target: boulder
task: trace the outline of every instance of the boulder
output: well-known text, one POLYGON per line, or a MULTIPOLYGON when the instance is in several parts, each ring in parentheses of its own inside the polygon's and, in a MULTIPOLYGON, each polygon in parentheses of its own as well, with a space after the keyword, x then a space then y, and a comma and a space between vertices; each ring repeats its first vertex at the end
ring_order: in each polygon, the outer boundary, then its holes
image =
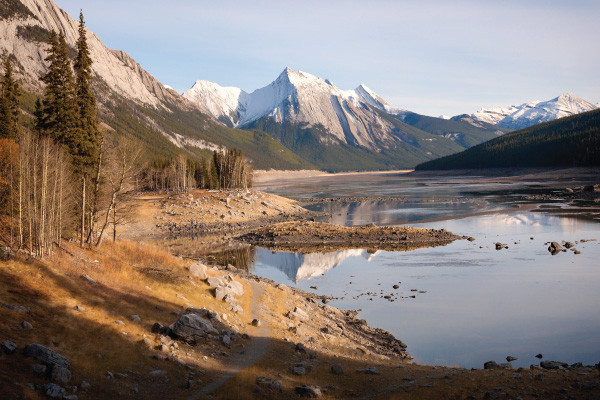
POLYGON ((318 398, 322 396, 322 394, 320 388, 316 386, 310 385, 301 385, 303 386, 299 386, 295 387, 295 391, 298 395, 302 397, 313 398, 318 398))
POLYGON ((0 344, 0 349, 6 353, 7 354, 11 354, 17 349, 17 345, 13 342, 8 340, 6 340, 0 344))
POLYGON ((225 283, 222 279, 215 277, 208 277, 207 282, 209 286, 213 288, 217 288, 225 285, 225 283))
POLYGON ((334 374, 338 375, 342 375, 344 372, 343 373, 343 369, 340 364, 335 364, 331 366, 331 372, 334 374))
POLYGON ((20 328, 26 330, 33 329, 33 327, 31 323, 27 321, 22 321, 21 325, 20 323, 20 328))
POLYGON ((207 266, 201 263, 197 262, 190 265, 189 269, 191 276, 201 279, 206 279, 207 277, 206 270, 207 272, 207 266))
POLYGON ((206 337, 210 334, 218 334, 219 332, 215 329, 210 321, 196 314, 190 313, 180 315, 177 321, 170 326, 171 332, 178 338, 187 342, 194 343, 197 339, 206 337))
POLYGON ((39 344, 32 343, 34 344, 29 344, 24 348, 23 352, 26 357, 31 357, 52 368, 56 366, 62 367, 68 369, 70 365, 70 363, 67 358, 58 353, 39 344))
POLYGON ((555 255, 562 251, 563 249, 561 245, 557 242, 553 241, 552 243, 551 241, 549 248, 548 246, 548 251, 553 255, 555 255))
POLYGON ((294 310, 288 312, 287 316, 291 319, 300 320, 298 321, 304 322, 308 321, 309 317, 307 313, 301 309, 295 306, 294 310))
POLYGON ((558 369, 562 367, 564 368, 568 368, 568 364, 566 363, 561 362, 557 361, 542 361, 541 363, 540 361, 540 366, 545 369, 558 369))
POLYGON ((56 382, 63 383, 68 383, 71 379, 71 372, 66 368, 59 366, 54 366, 52 369, 51 376, 52 380, 56 382))
POLYGON ((256 327, 260 327, 261 325, 261 324, 260 320, 256 319, 253 319, 251 323, 252 325, 256 327))
POLYGON ((491 360, 492 361, 485 362, 484 365, 484 369, 497 369, 499 368, 499 364, 495 361, 491 360))
POLYGON ((298 375, 301 376, 306 374, 306 370, 304 367, 300 366, 297 366, 292 368, 292 372, 294 375, 298 375))
POLYGON ((281 380, 271 379, 267 377, 261 376, 260 376, 256 378, 256 384, 260 387, 264 388, 281 392, 283 391, 283 387, 282 382, 281 380))
POLYGON ((53 399, 62 399, 65 393, 65 389, 53 383, 49 383, 42 386, 42 390, 45 395, 53 399))

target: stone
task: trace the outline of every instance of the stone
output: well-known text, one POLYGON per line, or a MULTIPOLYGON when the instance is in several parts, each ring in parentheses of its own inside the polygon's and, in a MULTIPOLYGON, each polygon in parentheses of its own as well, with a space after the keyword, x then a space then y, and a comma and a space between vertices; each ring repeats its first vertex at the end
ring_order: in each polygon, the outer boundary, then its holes
POLYGON ((304 344, 300 343, 297 343, 295 349, 295 351, 302 352, 306 352, 306 348, 305 348, 304 344))
POLYGON ((379 375, 379 372, 377 368, 375 367, 370 367, 366 368, 357 370, 357 372, 365 374, 375 375, 379 375))
POLYGON ((196 278, 203 279, 207 279, 207 273, 206 275, 207 267, 207 266, 201 263, 197 262, 190 265, 189 269, 190 273, 190 275, 196 278))
POLYGON ((29 313, 29 308, 23 306, 17 305, 10 305, 6 304, 2 306, 5 309, 11 311, 23 313, 29 313))
POLYGON ((562 251, 563 249, 561 245, 557 242, 553 241, 552 243, 551 241, 549 248, 548 246, 548 251, 553 255, 555 255, 562 251))
POLYGON ((165 326, 160 323, 156 322, 157 323, 154 323, 151 329, 152 334, 153 333, 157 333, 166 334, 169 328, 165 326))
POLYGON ((196 314, 190 313, 179 316, 177 321, 170 326, 171 332, 177 337, 187 342, 194 343, 200 338, 204 338, 210 334, 214 334, 218 335, 219 332, 214 328, 210 321, 196 314))
POLYGON ((539 359, 543 358, 543 356, 540 352, 540 354, 537 354, 535 357, 539 359))
POLYGON ((260 376, 256 378, 256 384, 261 387, 264 388, 281 392, 283 391, 283 387, 282 382, 281 380, 267 378, 269 377, 260 376))
POLYGON ((35 364, 31 366, 31 370, 34 375, 42 376, 46 374, 48 370, 47 366, 42 364, 35 364))
POLYGON ((393 289, 398 289, 399 287, 399 285, 395 284, 394 286, 393 284, 393 289))
POLYGON ((141 317, 140 319, 139 315, 130 315, 130 317, 129 317, 132 321, 137 323, 141 322, 141 317))
POLYGON ((467 240, 471 242, 475 241, 475 238, 473 237, 468 237, 467 240))
POLYGON ((505 245, 501 243, 497 242, 496 244, 495 242, 495 246, 496 250, 500 250, 505 247, 505 245))
POLYGON ((221 337, 221 341, 225 346, 229 347, 231 344, 231 339, 229 335, 224 335, 221 337))
POLYGON ((98 283, 92 278, 86 274, 82 274, 84 275, 81 275, 81 278, 85 280, 94 286, 98 286, 98 283))
POLYGON ((499 368, 504 369, 513 369, 512 364, 508 362, 506 363, 500 363, 498 364, 499 368))
POLYGON ((558 369, 562 367, 563 368, 568 368, 568 364, 566 363, 561 362, 557 361, 542 361, 541 363, 540 361, 540 366, 545 369, 558 369))
POLYGON ((80 312, 85 310, 85 308, 81 306, 77 305, 74 308, 75 311, 79 311, 80 312))
POLYGON ((33 329, 33 328, 32 324, 25 320, 21 322, 20 327, 22 329, 26 330, 33 329))
POLYGON ((507 356, 506 359, 507 362, 511 362, 517 360, 518 360, 518 358, 513 356, 507 356))
POLYGON ((343 369, 340 364, 335 364, 331 366, 331 372, 334 374, 338 375, 342 375, 344 372, 343 373, 343 369))
POLYGON ((295 391, 299 396, 309 398, 318 398, 322 396, 322 393, 319 387, 311 385, 301 385, 303 386, 299 386, 295 387, 295 391))
POLYGON ((152 345, 152 341, 148 338, 143 338, 142 341, 143 344, 149 347, 153 346, 152 345))
POLYGON ((91 389, 91 385, 86 381, 82 381, 80 385, 81 390, 85 391, 89 391, 87 390, 91 389))
POLYGON ((39 344, 32 343, 34 344, 29 344, 25 347, 23 352, 26 357, 31 357, 52 368, 56 366, 62 367, 68 369, 70 365, 70 363, 67 358, 58 353, 39 344))
POLYGON ((123 321, 119 320, 115 320, 115 324, 119 325, 123 325, 124 323, 123 321))
POLYGON ((149 372, 149 376, 152 377, 165 377, 167 376, 167 372, 164 370, 160 370, 161 369, 157 370, 153 370, 149 372))
POLYGON ((52 367, 51 378, 54 381, 60 383, 68 383, 71 379, 71 372, 66 368, 60 366, 54 365, 56 366, 52 367))
POLYGON ((499 397, 499 395, 495 392, 491 391, 487 391, 484 396, 484 399, 498 399, 499 397))
POLYGON ((484 365, 484 369, 497 369, 500 367, 498 363, 492 360, 491 361, 485 362, 484 365))
POLYGON ((292 372, 294 375, 298 375, 301 376, 306 374, 306 370, 305 368, 300 366, 297 366, 292 368, 292 372))
POLYGON ((224 281, 221 279, 217 277, 208 277, 207 280, 208 285, 213 288, 217 288, 225 285, 224 281))
POLYGON ((287 316, 291 319, 300 320, 298 321, 304 322, 308 321, 309 317, 307 313, 301 309, 295 306, 294 310, 288 312, 287 316))
POLYGON ((261 326, 261 322, 257 319, 253 319, 251 324, 256 327, 260 327, 261 326))
POLYGON ((573 246, 574 248, 574 244, 571 242, 567 242, 569 241, 565 242, 564 243, 564 247, 568 249, 572 248, 573 246))
POLYGON ((44 385, 43 384, 42 389, 43 393, 47 396, 54 399, 62 399, 65 394, 65 389, 53 383, 48 383, 44 385))
POLYGON ((17 349, 17 345, 13 342, 9 340, 5 340, 0 344, 0 348, 7 354, 11 354, 17 349))

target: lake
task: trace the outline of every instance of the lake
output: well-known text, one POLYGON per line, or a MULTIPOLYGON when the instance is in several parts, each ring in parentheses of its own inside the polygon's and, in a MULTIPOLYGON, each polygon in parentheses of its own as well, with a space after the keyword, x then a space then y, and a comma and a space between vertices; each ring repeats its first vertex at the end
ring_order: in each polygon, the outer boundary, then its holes
POLYGON ((257 189, 300 199, 342 197, 350 200, 316 203, 307 208, 330 213, 323 220, 349 225, 375 224, 403 224, 427 228, 444 228, 456 234, 474 237, 474 241, 460 240, 448 245, 405 252, 368 251, 364 249, 351 249, 326 253, 299 254, 259 248, 253 249, 249 269, 254 273, 310 292, 336 297, 329 304, 344 309, 355 309, 370 325, 388 330, 407 344, 409 353, 420 363, 481 368, 487 360, 503 361, 506 356, 519 357, 512 366, 526 366, 540 361, 534 355, 541 353, 546 359, 593 364, 600 361, 600 251, 600 238, 600 204, 591 201, 547 199, 541 201, 537 195, 598 181, 597 170, 569 170, 561 173, 523 174, 516 176, 446 176, 391 174, 338 175, 272 182, 258 183, 257 189), (549 241, 571 241, 580 254, 569 250, 553 256, 547 249, 549 241), (496 249, 495 242, 505 243, 508 248, 496 249))

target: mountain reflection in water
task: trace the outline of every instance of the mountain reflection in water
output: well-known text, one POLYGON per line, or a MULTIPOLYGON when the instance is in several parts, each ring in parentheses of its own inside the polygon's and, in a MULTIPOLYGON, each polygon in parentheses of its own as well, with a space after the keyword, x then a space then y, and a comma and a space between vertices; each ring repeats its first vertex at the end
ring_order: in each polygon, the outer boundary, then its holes
POLYGON ((282 251, 274 252, 270 250, 262 248, 256 248, 255 260, 266 266, 275 268, 283 272, 292 282, 298 283, 303 280, 307 280, 319 276, 332 269, 340 265, 346 260, 351 257, 363 257, 368 263, 379 254, 379 251, 372 253, 364 249, 349 249, 332 252, 322 253, 313 253, 307 254, 286 252, 282 251))

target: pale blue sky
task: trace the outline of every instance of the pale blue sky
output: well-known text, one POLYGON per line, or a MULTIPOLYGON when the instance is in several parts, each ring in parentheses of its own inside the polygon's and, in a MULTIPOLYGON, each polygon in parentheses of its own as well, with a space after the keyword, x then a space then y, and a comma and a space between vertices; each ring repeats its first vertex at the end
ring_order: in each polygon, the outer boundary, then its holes
POLYGON ((395 106, 430 115, 470 113, 481 107, 504 106, 535 100, 547 100, 569 91, 593 103, 600 102, 600 0, 466 0, 364 1, 176 0, 54 0, 58 5, 75 17, 83 9, 88 25, 109 48, 124 50, 159 80, 181 92, 192 86, 196 79, 206 79, 225 86, 237 86, 248 92, 271 83, 286 66, 329 79, 342 89, 350 89, 364 83, 395 106))

